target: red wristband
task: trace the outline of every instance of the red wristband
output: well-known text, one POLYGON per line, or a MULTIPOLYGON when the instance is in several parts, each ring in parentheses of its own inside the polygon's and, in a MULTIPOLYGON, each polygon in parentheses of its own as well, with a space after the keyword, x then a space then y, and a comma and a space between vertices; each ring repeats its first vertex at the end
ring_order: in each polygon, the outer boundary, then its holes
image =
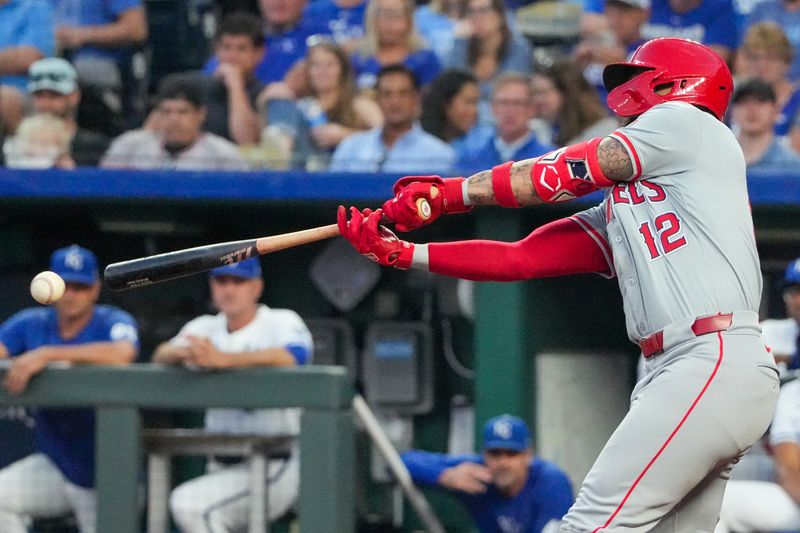
POLYGON ((513 161, 492 167, 492 186, 495 199, 499 206, 511 208, 518 208, 522 206, 517 200, 512 189, 510 172, 513 161))
POLYGON ((444 212, 449 214, 462 213, 471 210, 472 206, 465 206, 462 185, 466 178, 462 177, 444 179, 442 183, 443 191, 443 204, 444 212))
POLYGON ((401 241, 401 249, 396 261, 393 266, 398 269, 405 270, 409 269, 412 263, 414 250, 414 244, 406 241, 401 241))

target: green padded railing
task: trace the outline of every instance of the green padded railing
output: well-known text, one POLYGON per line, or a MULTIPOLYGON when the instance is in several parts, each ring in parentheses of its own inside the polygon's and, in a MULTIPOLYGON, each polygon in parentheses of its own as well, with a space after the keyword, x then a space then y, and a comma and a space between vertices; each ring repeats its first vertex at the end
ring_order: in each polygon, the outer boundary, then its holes
MULTIPOLYGON (((141 471, 141 408, 199 410, 210 407, 259 408, 302 407, 300 444, 301 456, 301 478, 298 510, 301 532, 306 533, 352 533, 354 529, 354 430, 352 408, 353 389, 346 371, 340 367, 310 366, 306 368, 209 371, 195 371, 152 364, 137 364, 125 367, 76 366, 70 368, 51 366, 32 379, 26 392, 19 396, 11 396, 0 388, 0 405, 95 407, 97 412, 96 483, 98 498, 97 530, 101 532, 137 533, 142 530, 139 503, 139 479, 141 471)), ((0 382, 8 367, 3 364, 0 368, 0 382)))

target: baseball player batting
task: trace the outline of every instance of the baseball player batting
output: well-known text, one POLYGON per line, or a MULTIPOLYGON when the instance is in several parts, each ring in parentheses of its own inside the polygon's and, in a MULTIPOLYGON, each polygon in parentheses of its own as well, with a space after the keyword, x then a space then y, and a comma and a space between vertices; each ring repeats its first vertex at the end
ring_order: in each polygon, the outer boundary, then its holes
POLYGON ((766 430, 775 406, 779 386, 778 371, 761 338, 757 312, 762 284, 747 193, 744 157, 732 133, 722 122, 733 86, 729 69, 718 55, 703 45, 683 39, 661 38, 639 46, 629 62, 610 64, 603 70, 609 105, 625 124, 609 136, 561 148, 537 158, 506 163, 467 178, 405 177, 395 185, 395 196, 375 212, 339 209, 340 231, 357 250, 381 264, 402 269, 413 268, 474 280, 506 281, 591 272, 618 278, 630 339, 640 346, 649 370, 633 391, 630 410, 597 458, 561 526, 561 532, 615 531, 713 532, 731 465, 766 430), (607 191, 601 204, 539 228, 517 243, 480 240, 423 244, 405 242, 379 223, 383 215, 394 221, 403 232, 427 224, 443 214, 460 213, 479 205, 498 205, 511 208, 573 199, 601 188, 607 191), (421 220, 413 203, 420 197, 430 201, 431 217, 421 220))

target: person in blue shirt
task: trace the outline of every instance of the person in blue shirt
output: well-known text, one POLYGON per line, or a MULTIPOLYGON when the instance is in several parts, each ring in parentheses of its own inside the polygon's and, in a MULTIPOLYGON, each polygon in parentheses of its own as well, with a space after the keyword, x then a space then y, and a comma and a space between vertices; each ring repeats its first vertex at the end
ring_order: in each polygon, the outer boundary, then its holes
POLYGON ((738 85, 731 100, 732 128, 742 149, 748 171, 773 169, 774 170, 791 171, 800 166, 800 157, 785 145, 774 133, 774 126, 779 113, 775 92, 767 82, 757 79, 752 79, 738 85))
POLYGON ((372 0, 367 8, 365 24, 365 35, 358 44, 351 58, 356 76, 356 85, 359 90, 371 89, 375 84, 377 75, 381 68, 395 64, 401 64, 412 70, 421 86, 425 86, 436 78, 441 70, 441 65, 435 53, 429 49, 414 26, 414 0, 372 0))
POLYGON ((326 24, 326 34, 330 35, 335 43, 344 44, 359 39, 363 37, 366 8, 368 2, 364 0, 316 0, 307 7, 304 17, 309 20, 322 21, 326 24))
POLYGON ((120 67, 131 55, 134 47, 145 43, 148 37, 148 28, 142 0, 52 0, 55 9, 56 39, 59 49, 68 51, 70 59, 78 72, 82 82, 102 87, 120 88, 124 81, 120 67))
POLYGON ((732 0, 652 0, 650 21, 642 30, 643 37, 648 40, 659 37, 677 37, 690 39, 708 45, 724 59, 728 60, 739 45, 739 28, 732 0))
POLYGON ((414 72, 404 65, 392 65, 381 69, 377 75, 376 98, 384 117, 384 126, 349 136, 338 145, 333 155, 329 169, 333 172, 366 172, 411 173, 424 170, 445 174, 452 170, 456 159, 454 149, 443 141, 423 130, 417 121, 420 105, 420 86, 414 72))
POLYGON ((462 154, 458 162, 458 169, 467 176, 485 167, 492 167, 507 161, 517 161, 542 155, 555 149, 554 145, 541 143, 529 126, 535 115, 531 85, 528 77, 522 74, 508 73, 497 79, 492 95, 491 106, 495 122, 495 132, 478 148, 462 154))
MULTIPOLYGON (((800 2, 793 0, 763 0, 758 2, 747 19, 747 28, 761 22, 773 22, 781 27, 791 43, 796 52, 800 46, 800 2)), ((800 79, 800 54, 795 52, 789 72, 789 78, 794 81, 800 79)))
MULTIPOLYGON (((137 324, 129 314, 115 307, 96 304, 101 289, 96 256, 87 249, 74 245, 54 251, 50 260, 50 270, 61 276, 67 285, 64 294, 52 307, 30 308, 17 313, 0 325, 0 359, 12 358, 2 384, 10 394, 21 394, 33 378, 51 362, 64 362, 76 364, 127 364, 135 360, 139 347, 137 324)), ((57 517, 74 511, 82 533, 95 533, 96 504, 94 486, 95 417, 93 409, 59 408, 41 408, 35 410, 34 438, 37 452, 0 470, 0 530, 4 533, 27 533, 27 518, 57 517)))
MULTIPOLYGON (((266 51, 255 71, 255 77, 264 84, 282 81, 293 65, 306 55, 307 41, 311 36, 326 33, 325 21, 313 19, 303 16, 308 4, 308 0, 260 0, 259 4, 262 18, 265 24, 265 39, 266 51)), ((219 58, 214 56, 204 65, 203 72, 210 75, 214 73, 219 63, 219 58)))
POLYGON ((449 490, 465 505, 481 533, 540 533, 549 524, 560 521, 573 503, 572 485, 566 474, 553 463, 534 457, 529 428, 520 418, 506 414, 488 420, 483 429, 483 454, 451 455, 414 450, 406 451, 401 457, 415 482, 422 485, 436 486, 449 490))

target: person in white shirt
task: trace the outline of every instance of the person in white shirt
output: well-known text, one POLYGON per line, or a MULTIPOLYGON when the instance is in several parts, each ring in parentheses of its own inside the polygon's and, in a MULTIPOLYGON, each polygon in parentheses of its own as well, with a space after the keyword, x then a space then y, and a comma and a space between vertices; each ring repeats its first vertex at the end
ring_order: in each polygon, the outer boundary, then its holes
MULTIPOLYGON (((187 323, 174 338, 160 345, 152 357, 156 363, 179 364, 208 369, 243 368, 263 366, 296 366, 310 362, 313 350, 312 338, 304 322, 293 310, 273 309, 258 303, 264 289, 258 257, 212 270, 210 280, 212 301, 220 312, 215 315, 203 315, 187 323)), ((207 474, 178 486, 170 496, 170 510, 175 521, 183 533, 232 532, 247 527, 249 494, 249 472, 245 462, 231 465, 215 460, 210 462, 207 474)), ((206 412, 205 427, 208 432, 231 434, 297 435, 299 431, 299 409, 210 409, 206 412)), ((271 522, 286 513, 296 500, 299 487, 299 449, 295 443, 288 459, 271 459, 268 468, 268 517, 271 522)))

